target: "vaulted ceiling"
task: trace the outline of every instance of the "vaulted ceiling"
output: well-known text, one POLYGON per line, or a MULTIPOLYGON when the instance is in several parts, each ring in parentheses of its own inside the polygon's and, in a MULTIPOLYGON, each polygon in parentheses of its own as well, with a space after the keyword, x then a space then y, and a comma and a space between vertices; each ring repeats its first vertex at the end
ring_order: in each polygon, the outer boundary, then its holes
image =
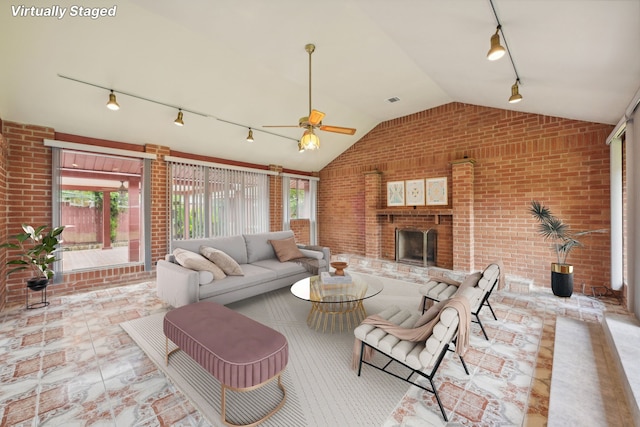
MULTIPOLYGON (((492 63, 485 58, 497 24, 489 0, 327 0, 315 3, 296 0, 194 0, 187 2, 164 0, 137 0, 111 2, 86 2, 86 6, 116 7, 116 17, 86 18, 66 15, 63 19, 13 16, 11 4, 5 4, 0 13, 0 119, 53 127, 60 132, 133 143, 167 145, 174 150, 263 165, 274 164, 301 171, 318 171, 381 122, 451 102, 459 102, 611 124, 617 123, 640 84, 640 0, 493 0, 521 82, 522 103, 507 104, 516 77, 508 56, 492 63), (308 55, 303 48, 308 42, 317 45, 313 58, 313 108, 325 112, 324 124, 358 128, 354 137, 319 131, 321 150, 297 153, 300 128, 262 128, 268 124, 295 124, 308 113, 308 55), (65 76, 115 90, 121 110, 114 112, 105 108, 109 91, 58 77, 65 76), (173 125, 178 110, 118 93, 123 92, 204 114, 184 113, 185 127, 173 125), (254 128, 254 143, 245 142, 249 127, 254 128), (280 136, 261 132, 266 129, 280 136), (399 102, 386 101, 395 96, 399 102)), ((36 6, 51 7, 51 3, 36 1, 36 6)), ((56 2, 66 8, 78 2, 56 2)))

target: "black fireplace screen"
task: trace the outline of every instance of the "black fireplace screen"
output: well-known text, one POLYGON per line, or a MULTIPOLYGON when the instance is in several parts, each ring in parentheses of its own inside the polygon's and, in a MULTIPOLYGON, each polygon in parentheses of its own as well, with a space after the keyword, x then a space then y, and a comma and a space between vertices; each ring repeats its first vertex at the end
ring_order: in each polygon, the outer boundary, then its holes
POLYGON ((435 229, 422 230, 411 228, 396 228, 396 240, 395 244, 396 250, 396 261, 398 262, 423 266, 436 266, 437 241, 437 233, 435 229))

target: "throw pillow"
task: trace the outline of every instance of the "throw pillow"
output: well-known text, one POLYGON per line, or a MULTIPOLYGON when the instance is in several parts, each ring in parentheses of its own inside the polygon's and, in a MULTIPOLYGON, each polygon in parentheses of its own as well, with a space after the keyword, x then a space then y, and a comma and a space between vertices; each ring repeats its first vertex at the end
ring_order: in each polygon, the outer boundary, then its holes
POLYGON ((200 246, 200 253, 205 257, 223 270, 226 275, 233 276, 243 276, 244 274, 239 264, 230 256, 224 252, 214 248, 206 246, 200 246))
POLYGON ((292 237, 287 239, 279 240, 269 240, 269 242, 272 246, 280 262, 283 262, 299 258, 304 258, 304 254, 300 251, 295 242, 295 239, 292 237))
POLYGON ((174 257, 179 264, 186 268, 197 271, 208 271, 213 273, 214 280, 219 280, 227 277, 222 269, 201 255, 181 248, 176 248, 173 252, 174 257))

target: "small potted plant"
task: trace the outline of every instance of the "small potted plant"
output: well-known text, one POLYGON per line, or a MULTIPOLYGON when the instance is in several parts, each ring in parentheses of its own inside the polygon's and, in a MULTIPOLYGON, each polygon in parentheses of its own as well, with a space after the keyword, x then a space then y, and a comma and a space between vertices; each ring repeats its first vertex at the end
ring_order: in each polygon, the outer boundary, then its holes
POLYGON ((56 261, 55 253, 58 249, 57 247, 60 242, 60 235, 65 227, 50 228, 48 232, 44 232, 47 226, 40 226, 36 228, 30 225, 22 224, 23 232, 11 237, 15 242, 8 242, 0 245, 0 248, 18 249, 19 251, 15 259, 10 259, 7 263, 8 267, 13 267, 6 273, 9 274, 21 270, 30 269, 34 275, 27 281, 27 285, 30 289, 37 290, 43 290, 48 284, 49 280, 53 278, 54 272, 51 267, 51 264, 56 261))
POLYGON ((564 297, 571 297, 573 290, 573 265, 567 263, 567 258, 573 248, 584 246, 575 238, 589 234, 607 232, 603 229, 588 231, 572 232, 569 226, 561 220, 553 215, 550 210, 539 202, 534 200, 530 205, 529 212, 539 223, 538 232, 544 239, 552 241, 552 245, 555 250, 557 262, 551 263, 551 287, 554 295, 564 297))

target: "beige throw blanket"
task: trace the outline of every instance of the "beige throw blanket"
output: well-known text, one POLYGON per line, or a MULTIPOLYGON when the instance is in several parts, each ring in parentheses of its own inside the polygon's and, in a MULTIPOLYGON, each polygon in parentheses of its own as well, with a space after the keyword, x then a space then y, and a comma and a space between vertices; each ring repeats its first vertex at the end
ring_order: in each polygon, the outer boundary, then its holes
MULTIPOLYGON (((425 341, 432 334, 434 326, 438 323, 442 311, 447 307, 451 307, 457 310, 459 318, 458 335, 456 343, 456 353, 463 357, 469 344, 470 315, 471 316, 469 301, 464 297, 459 295, 447 300, 441 301, 435 304, 426 311, 415 323, 412 328, 406 328, 395 324, 377 315, 372 315, 365 318, 361 324, 369 324, 384 330, 386 332, 400 339, 415 342, 425 341)), ((357 369, 360 360, 361 340, 355 339, 352 357, 352 369, 357 369)), ((362 360, 369 361, 371 358, 373 349, 365 345, 365 353, 362 360)))

